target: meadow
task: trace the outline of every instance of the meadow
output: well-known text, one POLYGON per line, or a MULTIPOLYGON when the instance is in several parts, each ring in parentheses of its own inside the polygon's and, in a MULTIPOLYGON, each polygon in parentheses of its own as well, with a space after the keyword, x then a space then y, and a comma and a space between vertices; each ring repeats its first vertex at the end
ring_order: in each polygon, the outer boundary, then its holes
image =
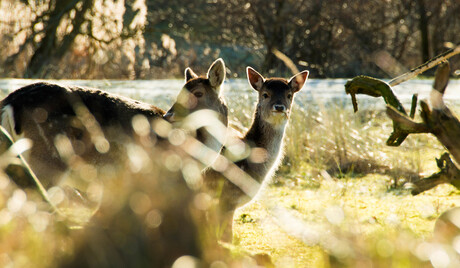
MULTIPOLYGON (((308 88, 308 84, 297 98, 285 139, 285 157, 277 173, 252 202, 237 210, 234 219, 234 244, 229 246, 236 256, 242 252, 261 253, 269 255, 277 267, 386 267, 418 267, 422 266, 451 267, 459 265, 460 239, 453 244, 445 245, 431 240, 435 220, 445 210, 460 205, 459 191, 451 185, 442 185, 414 197, 403 186, 405 182, 428 176, 437 171, 435 160, 444 150, 434 137, 427 135, 412 135, 399 147, 387 147, 385 142, 392 130, 392 123, 386 116, 382 99, 363 99, 358 113, 353 113, 350 100, 344 97, 343 86, 345 80, 313 81, 317 88, 308 88)), ((22 190, 12 183, 6 175, 0 173, 0 267, 55 267, 59 261, 72 255, 76 244, 74 240, 76 229, 67 228, 65 219, 50 211, 49 207, 33 189, 22 190)), ((132 82, 100 81, 63 81, 68 84, 77 83, 108 89, 114 87, 116 92, 166 108, 170 105, 182 81, 155 82, 156 90, 150 91, 148 81, 133 82, 133 91, 116 90, 128 86, 132 82)), ((242 80, 227 83, 224 95, 228 103, 232 125, 243 132, 250 124, 256 96, 242 80)), ((458 90, 458 81, 454 81, 454 86, 448 86, 446 98, 454 111, 460 113, 460 106, 453 93, 458 90)), ((31 82, 30 80, 2 80, 2 98, 14 87, 31 82)), ((426 88, 432 81, 407 82, 409 88, 422 84, 426 88)))

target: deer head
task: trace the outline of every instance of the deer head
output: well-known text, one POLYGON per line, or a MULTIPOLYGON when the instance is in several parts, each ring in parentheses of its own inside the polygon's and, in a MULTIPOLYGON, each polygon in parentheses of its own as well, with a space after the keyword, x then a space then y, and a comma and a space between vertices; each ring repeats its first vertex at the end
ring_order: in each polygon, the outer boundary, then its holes
POLYGON ((293 101, 294 94, 300 91, 308 77, 309 71, 304 71, 299 73, 288 80, 281 78, 272 78, 266 79, 251 67, 247 67, 247 74, 248 80, 253 89, 255 89, 258 93, 258 101, 256 113, 265 121, 275 127, 283 127, 287 122, 289 118, 293 101))
POLYGON ((210 67, 206 76, 199 76, 193 72, 191 68, 186 68, 185 73, 185 84, 179 93, 176 101, 164 117, 168 121, 174 123, 179 124, 183 127, 185 123, 197 130, 197 138, 214 151, 219 151, 222 145, 224 139, 227 122, 227 107, 221 96, 221 86, 225 78, 225 65, 223 59, 217 59, 210 67))

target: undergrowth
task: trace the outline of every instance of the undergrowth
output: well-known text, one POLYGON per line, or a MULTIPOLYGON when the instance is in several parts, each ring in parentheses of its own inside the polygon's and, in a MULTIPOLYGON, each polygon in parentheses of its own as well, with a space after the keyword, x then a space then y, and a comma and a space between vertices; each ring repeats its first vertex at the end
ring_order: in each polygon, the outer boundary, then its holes
MULTIPOLYGON (((436 171, 434 157, 439 157, 443 149, 435 139, 428 135, 412 135, 399 147, 389 147, 384 144, 392 130, 391 122, 381 110, 364 109, 353 115, 352 109, 342 103, 331 104, 311 103, 307 106, 294 105, 285 141, 285 158, 274 178, 274 183, 264 188, 257 199, 237 211, 234 220, 234 251, 241 251, 268 254, 278 267, 364 267, 377 266, 416 267, 433 265, 437 267, 446 267, 457 263, 454 256, 430 240, 435 220, 445 210, 460 205, 459 192, 453 186, 443 185, 415 197, 399 187, 405 182, 428 175, 436 171), (429 254, 436 251, 441 252, 437 255, 429 254)), ((56 267, 64 260, 73 258, 80 242, 74 238, 84 226, 72 226, 61 215, 54 213, 35 191, 19 189, 5 174, 0 173, 0 267, 56 267)), ((227 98, 232 122, 240 127, 242 132, 250 125, 255 95, 248 91, 242 96, 227 98)), ((123 199, 111 198, 121 207, 122 200, 127 200, 127 209, 137 209, 131 202, 143 205, 146 197, 137 193, 135 199, 123 195, 123 199)), ((121 181, 137 176, 126 168, 121 181)), ((136 215, 150 215, 149 224, 156 225, 155 218, 145 210, 136 215)), ((141 176, 146 178, 156 173, 149 171, 141 176)))

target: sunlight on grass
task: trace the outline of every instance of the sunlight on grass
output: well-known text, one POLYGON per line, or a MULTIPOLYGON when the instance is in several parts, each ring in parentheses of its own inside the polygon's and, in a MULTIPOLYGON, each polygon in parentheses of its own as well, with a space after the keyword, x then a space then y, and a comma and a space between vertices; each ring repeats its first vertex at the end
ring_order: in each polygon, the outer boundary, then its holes
MULTIPOLYGON (((430 244, 435 221, 440 214, 452 207, 460 206, 459 191, 451 185, 442 185, 416 196, 401 188, 403 183, 429 175, 437 170, 435 159, 444 151, 435 138, 427 135, 412 135, 399 147, 387 147, 385 142, 392 130, 391 122, 382 110, 362 109, 356 115, 343 103, 311 103, 307 106, 297 105, 305 102, 300 98, 293 110, 285 141, 285 159, 273 179, 273 183, 262 190, 257 199, 237 211, 234 218, 234 245, 230 247, 233 254, 262 253, 269 255, 277 267, 327 267, 342 266, 349 267, 377 265, 381 267, 390 266, 403 267, 434 264, 438 267, 445 267, 442 256, 451 256, 448 250, 437 251, 435 244, 430 244), (277 221, 273 204, 294 216, 301 224, 284 224, 277 221), (295 235, 299 228, 310 228, 310 224, 318 230, 316 243, 309 243, 305 237, 295 235)), ((72 222, 58 213, 54 213, 36 191, 19 189, 5 174, 0 173, 0 267, 55 267, 62 261, 73 257, 81 242, 79 238, 81 230, 86 228, 83 222, 72 222)), ((118 167, 116 175, 108 166, 106 176, 115 178, 113 182, 103 184, 107 191, 118 194, 108 198, 107 203, 121 213, 123 218, 127 215, 142 218, 148 233, 155 233, 156 228, 161 225, 164 218, 160 212, 151 209, 157 202, 161 203, 160 191, 170 192, 174 190, 174 184, 159 190, 150 186, 159 184, 155 181, 159 171, 148 166, 152 159, 143 150, 133 145, 130 150, 137 156, 145 154, 143 162, 133 156, 127 160, 125 167, 118 167), (131 187, 134 192, 123 192, 131 187)), ((252 91, 243 91, 242 95, 227 98, 233 124, 239 126, 242 132, 250 125, 255 95, 252 91)), ((81 215, 82 219, 89 219, 91 211, 82 212, 61 197, 63 189, 49 189, 48 193, 73 215, 81 215)), ((163 153, 167 175, 181 170, 176 163, 186 164, 181 155, 163 153)), ((99 177, 99 173, 86 172, 82 176, 99 177)), ((115 219, 117 214, 108 214, 108 219, 115 219)), ((113 224, 108 220, 104 224, 113 224)))
MULTIPOLYGON (((293 267, 322 267, 337 264, 354 266, 362 258, 370 258, 378 263, 384 264, 413 265, 428 260, 414 256, 417 245, 426 239, 431 238, 436 218, 447 209, 460 205, 459 192, 452 185, 443 185, 417 196, 413 196, 407 191, 394 189, 404 183, 430 174, 438 170, 435 161, 444 150, 434 137, 426 135, 412 135, 399 147, 387 147, 385 142, 392 130, 391 122, 383 111, 366 109, 354 114, 338 103, 326 109, 322 104, 314 104, 308 107, 295 107, 290 122, 285 141, 285 159, 274 179, 276 184, 266 189, 257 202, 253 202, 238 211, 235 217, 235 231, 238 243, 246 249, 270 254, 275 260, 292 260, 287 264, 293 267), (297 216, 306 222, 321 225, 335 234, 353 251, 349 254, 327 251, 332 257, 328 258, 326 252, 315 246, 311 247, 290 236, 270 220, 263 200, 269 200, 295 212, 297 216), (343 212, 343 220, 339 219, 339 223, 332 224, 327 214, 336 215, 338 210, 343 212)), ((246 112, 240 112, 241 124, 247 126, 246 112)), ((236 105, 235 111, 243 111, 248 108, 229 102, 230 107, 236 105)), ((323 240, 332 233, 321 234, 323 240)))
MULTIPOLYGON (((418 244, 424 240, 431 238, 436 218, 447 209, 460 205, 460 201, 456 196, 460 193, 452 186, 446 185, 440 186, 434 190, 414 197, 408 193, 386 190, 391 179, 387 176, 370 174, 359 179, 347 178, 331 182, 322 181, 320 187, 315 189, 306 188, 301 186, 273 186, 266 190, 259 200, 248 205, 238 211, 235 216, 235 233, 240 246, 248 250, 270 254, 277 261, 291 260, 292 267, 301 267, 305 266, 322 267, 332 264, 324 250, 316 246, 308 246, 297 239, 288 235, 284 230, 271 221, 264 206, 264 200, 277 203, 284 207, 295 211, 295 215, 310 224, 316 224, 322 226, 327 232, 319 234, 321 241, 328 241, 334 235, 352 251, 348 253, 327 251, 339 259, 341 263, 354 263, 359 262, 359 254, 388 260, 395 257, 395 253, 403 249, 402 259, 409 259, 418 244), (379 248, 379 243, 389 244, 391 253, 379 248), (407 241, 408 245, 399 245, 402 239, 407 241), (250 217, 251 221, 243 220, 250 217)), ((417 259, 411 263, 418 263, 422 261, 417 259)))

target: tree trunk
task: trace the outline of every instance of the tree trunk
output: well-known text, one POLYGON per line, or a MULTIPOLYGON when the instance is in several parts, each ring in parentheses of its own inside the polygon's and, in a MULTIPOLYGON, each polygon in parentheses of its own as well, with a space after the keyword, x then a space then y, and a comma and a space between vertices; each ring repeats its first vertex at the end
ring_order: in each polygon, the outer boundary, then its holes
POLYGON ((75 17, 72 21, 72 31, 59 40, 58 34, 57 30, 63 19, 65 19, 72 9, 76 9, 80 0, 62 0, 58 1, 54 0, 50 4, 51 11, 49 17, 50 18, 45 26, 46 30, 44 35, 28 64, 24 76, 27 78, 37 78, 46 75, 46 66, 60 60, 69 49, 76 37, 80 32, 81 25, 83 24, 86 19, 84 16, 87 10, 91 8, 93 4, 93 0, 85 0, 79 10, 77 10, 75 17))
POLYGON ((417 0, 418 7, 419 13, 419 28, 421 36, 421 44, 422 62, 427 62, 430 58, 429 41, 428 18, 424 0, 417 0))

